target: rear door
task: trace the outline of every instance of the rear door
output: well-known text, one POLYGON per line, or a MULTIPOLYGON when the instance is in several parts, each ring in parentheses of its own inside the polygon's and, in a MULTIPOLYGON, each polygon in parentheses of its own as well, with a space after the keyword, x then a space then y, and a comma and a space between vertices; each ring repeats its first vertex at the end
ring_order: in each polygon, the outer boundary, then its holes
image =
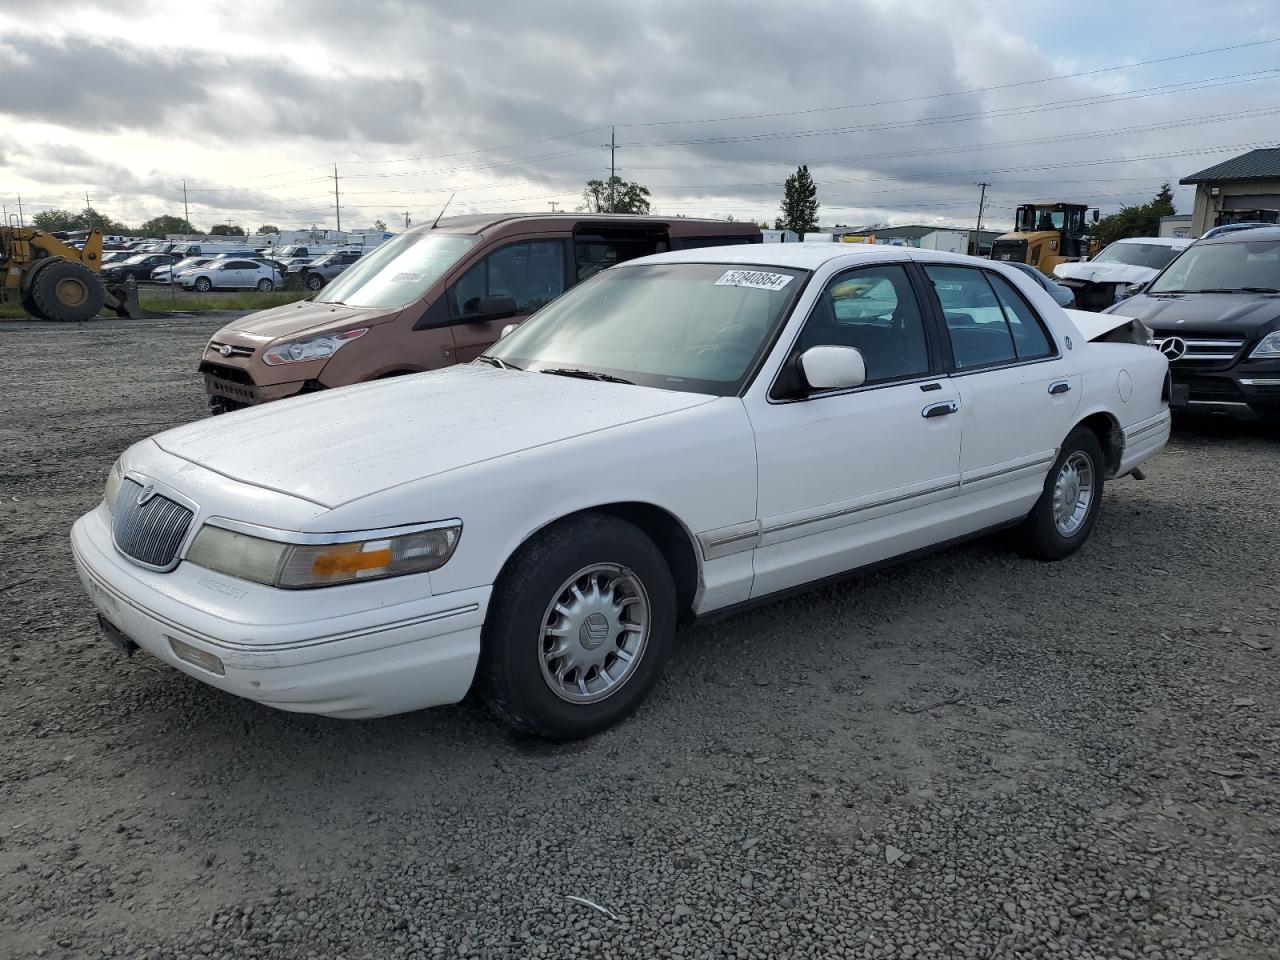
POLYGON ((1026 498, 1038 496, 1041 483, 1073 423, 1081 391, 1081 380, 1074 363, 1064 354, 1031 304, 1010 282, 994 270, 927 262, 920 264, 934 294, 933 307, 940 314, 950 354, 951 379, 959 393, 963 425, 963 443, 960 461, 962 495, 1008 497, 1015 513, 1026 498))

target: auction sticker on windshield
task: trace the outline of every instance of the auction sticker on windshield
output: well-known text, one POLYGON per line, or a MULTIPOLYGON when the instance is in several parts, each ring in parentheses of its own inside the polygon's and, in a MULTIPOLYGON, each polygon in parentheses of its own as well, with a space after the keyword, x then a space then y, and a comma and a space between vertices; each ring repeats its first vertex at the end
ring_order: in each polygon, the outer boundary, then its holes
POLYGON ((758 271, 738 270, 728 270, 717 280, 715 285, 746 287, 776 291, 784 288, 793 278, 792 276, 758 271))

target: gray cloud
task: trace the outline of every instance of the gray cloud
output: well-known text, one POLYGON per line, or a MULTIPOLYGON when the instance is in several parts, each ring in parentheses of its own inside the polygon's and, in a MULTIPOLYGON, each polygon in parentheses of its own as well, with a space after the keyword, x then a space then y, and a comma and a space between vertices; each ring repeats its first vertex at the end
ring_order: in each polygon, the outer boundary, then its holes
MULTIPOLYGON (((496 151, 487 148, 617 123, 619 172, 650 185, 660 209, 695 214, 774 209, 785 175, 800 161, 812 164, 827 216, 844 220, 973 218, 977 179, 993 179, 991 216, 1006 216, 1016 201, 1050 190, 1113 207, 1219 157, 1164 158, 1112 164, 1097 161, 1263 139, 1277 130, 1274 115, 1198 126, 1148 129, 1159 122, 1231 112, 1274 102, 1275 80, 1170 95, 999 115, 999 111, 1187 78, 1241 72, 1268 62, 1266 49, 1247 57, 1219 56, 1181 65, 938 97, 938 93, 1024 82, 1063 71, 977 0, 951 3, 942 23, 938 9, 863 0, 813 0, 785 5, 769 2, 567 2, 362 2, 355 13, 348 0, 314 0, 300 17, 297 3, 255 2, 253 21, 314 52, 306 57, 261 58, 183 48, 156 54, 119 41, 108 45, 74 33, 61 41, 29 35, 0 41, 0 81, 8 90, 46 85, 31 97, 5 98, 0 113, 84 131, 140 130, 209 144, 229 157, 222 184, 203 184, 202 200, 271 217, 327 215, 322 171, 293 178, 251 179, 265 172, 234 167, 236 144, 271 144, 307 163, 343 160, 344 205, 371 219, 403 208, 434 209, 456 188, 459 209, 494 209, 512 196, 516 207, 543 207, 553 193, 567 207, 587 177, 606 174, 608 129, 496 151), (674 119, 774 115, 715 123, 668 123, 674 119), (413 155, 424 159, 397 164, 368 162, 413 155), (809 112, 840 103, 862 107, 809 112)), ((93 176, 122 193, 156 183, 156 197, 172 198, 174 177, 96 167, 64 151, 46 182, 93 176)), ((245 21, 242 5, 213 0, 233 35, 245 21)), ((1168 36, 1166 52, 1233 41, 1168 36)), ((1130 55, 1118 44, 1103 64, 1130 55)))

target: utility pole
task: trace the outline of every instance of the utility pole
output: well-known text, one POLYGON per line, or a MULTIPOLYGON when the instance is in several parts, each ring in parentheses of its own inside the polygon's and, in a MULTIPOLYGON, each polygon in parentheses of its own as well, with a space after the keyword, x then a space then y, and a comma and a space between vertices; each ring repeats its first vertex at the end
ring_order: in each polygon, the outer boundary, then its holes
POLYGON ((17 200, 18 204, 19 218, 19 226, 20 228, 25 226, 23 215, 22 203, 20 195, 18 195, 17 200))
POLYGON ((551 212, 555 213, 557 211, 558 201, 550 201, 551 212))
POLYGON ((187 190, 187 183, 185 177, 183 183, 184 205, 184 219, 187 233, 190 234, 191 228, 189 217, 187 190))
POLYGON ((409 211, 404 211, 404 225, 406 230, 409 229, 411 221, 409 211))
POLYGON ((341 232, 341 226, 340 211, 338 165, 335 162, 333 175, 334 183, 336 226, 338 232, 341 232))
POLYGON ((85 206, 86 213, 86 217, 91 208, 89 194, 86 190, 85 198, 86 202, 86 208, 85 206))
POLYGON ((982 219, 985 206, 985 191, 991 184, 987 182, 980 182, 979 185, 981 189, 980 199, 977 217, 974 246, 974 255, 980 255, 981 241, 981 233, 982 219))
POLYGON ((611 124, 610 163, 609 202, 609 213, 615 213, 615 190, 616 168, 615 164, 616 142, 616 128, 611 124))

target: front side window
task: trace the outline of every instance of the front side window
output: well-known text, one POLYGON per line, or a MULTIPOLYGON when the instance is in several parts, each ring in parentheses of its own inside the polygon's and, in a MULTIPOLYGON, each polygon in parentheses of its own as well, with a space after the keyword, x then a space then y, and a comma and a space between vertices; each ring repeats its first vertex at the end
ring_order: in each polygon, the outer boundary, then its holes
POLYGON ((805 271, 774 266, 682 263, 619 265, 573 288, 492 347, 487 355, 522 369, 577 376, 620 378, 640 385, 720 396, 736 395, 771 342, 803 282, 805 271))
POLYGON ((470 268, 451 290, 451 297, 454 316, 463 317, 478 310, 482 298, 489 296, 511 296, 516 302, 518 315, 529 315, 555 299, 564 291, 564 244, 560 241, 533 241, 512 244, 497 250, 470 268))
POLYGON ((991 286, 981 270, 963 267, 926 265, 924 269, 940 302, 951 342, 956 367, 962 370, 1016 360, 1014 342, 1004 312, 991 286))
POLYGON ((814 346, 829 345, 855 347, 861 352, 866 368, 866 383, 874 383, 928 374, 930 366, 923 316, 905 268, 900 265, 883 265, 841 274, 830 282, 814 306, 797 341, 795 352, 800 353, 814 346))

